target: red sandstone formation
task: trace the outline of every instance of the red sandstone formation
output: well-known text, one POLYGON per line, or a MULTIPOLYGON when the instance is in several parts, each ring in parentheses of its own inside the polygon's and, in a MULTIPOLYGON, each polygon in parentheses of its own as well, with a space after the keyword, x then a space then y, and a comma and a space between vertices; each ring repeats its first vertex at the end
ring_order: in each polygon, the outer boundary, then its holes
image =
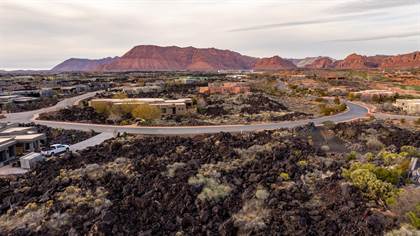
POLYGON ((258 59, 253 68, 255 70, 273 70, 288 69, 292 69, 297 68, 291 61, 284 59, 278 56, 273 56, 275 57, 258 59))

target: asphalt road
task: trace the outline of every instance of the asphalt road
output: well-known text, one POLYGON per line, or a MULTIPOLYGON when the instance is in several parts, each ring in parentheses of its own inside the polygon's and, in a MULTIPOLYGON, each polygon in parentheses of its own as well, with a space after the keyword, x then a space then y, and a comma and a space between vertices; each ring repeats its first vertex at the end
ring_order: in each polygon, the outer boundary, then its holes
POLYGON ((344 122, 365 117, 368 111, 365 107, 347 101, 348 110, 342 113, 336 115, 317 118, 293 121, 289 121, 270 123, 235 125, 196 126, 185 127, 181 126, 175 127, 144 127, 122 126, 91 124, 64 122, 33 120, 34 123, 45 125, 53 128, 72 129, 88 131, 93 130, 100 133, 104 132, 111 133, 123 132, 136 134, 155 135, 180 135, 201 134, 205 134, 223 132, 246 132, 264 130, 271 130, 281 128, 291 128, 307 124, 311 122, 315 123, 315 125, 319 125, 326 121, 332 121, 337 123, 344 122))
POLYGON ((31 111, 15 113, 11 113, 4 115, 7 117, 4 119, 0 119, 0 122, 26 123, 32 122, 33 117, 42 113, 54 111, 59 110, 66 107, 71 106, 78 102, 78 101, 86 99, 95 96, 95 94, 101 91, 95 91, 97 92, 92 92, 77 96, 65 99, 59 102, 55 105, 50 107, 40 109, 31 111))
POLYGON ((312 122, 316 125, 320 125, 325 121, 331 121, 338 123, 366 117, 368 110, 366 107, 350 102, 346 102, 348 109, 344 112, 336 115, 317 118, 293 121, 287 121, 271 123, 236 125, 195 126, 185 127, 181 126, 177 127, 145 127, 119 126, 65 122, 36 120, 37 116, 41 113, 58 110, 74 104, 81 100, 94 96, 97 92, 92 92, 86 94, 64 100, 51 107, 33 111, 7 114, 5 119, 0 120, 5 121, 23 123, 28 123, 33 122, 37 124, 45 125, 54 128, 68 129, 88 131, 93 130, 101 134, 93 137, 80 143, 76 144, 71 147, 72 150, 79 150, 102 143, 106 139, 111 138, 118 133, 125 133, 152 135, 183 135, 208 134, 222 132, 230 132, 232 133, 279 129, 280 128, 291 128, 304 125, 312 122))

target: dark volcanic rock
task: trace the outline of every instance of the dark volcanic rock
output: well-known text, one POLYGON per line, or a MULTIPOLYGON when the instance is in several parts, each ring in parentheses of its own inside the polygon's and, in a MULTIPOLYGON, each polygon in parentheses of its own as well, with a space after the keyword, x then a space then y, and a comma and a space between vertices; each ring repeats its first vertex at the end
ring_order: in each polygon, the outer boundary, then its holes
POLYGON ((129 135, 108 141, 95 148, 88 148, 78 155, 68 154, 60 158, 54 158, 22 177, 0 180, 0 234, 18 235, 79 234, 174 235, 178 232, 187 235, 233 235, 242 233, 260 235, 377 235, 392 227, 393 223, 371 213, 366 201, 357 190, 350 186, 343 189, 340 173, 343 163, 335 160, 327 167, 307 140, 307 136, 301 133, 314 127, 286 131, 280 134, 276 131, 235 135, 224 133, 191 137, 138 137, 129 135), (199 183, 194 185, 191 177, 198 177, 198 172, 210 174, 214 184, 225 184, 230 189, 224 197, 204 200, 199 196, 206 187, 199 183), (327 178, 303 176, 328 171, 335 173, 327 178), (283 181, 278 175, 283 172, 289 173, 290 181, 283 181), (250 221, 255 213, 262 219, 250 221), (298 165, 299 161, 306 161, 307 165, 298 165), (215 168, 217 175, 213 172, 205 168, 215 168))

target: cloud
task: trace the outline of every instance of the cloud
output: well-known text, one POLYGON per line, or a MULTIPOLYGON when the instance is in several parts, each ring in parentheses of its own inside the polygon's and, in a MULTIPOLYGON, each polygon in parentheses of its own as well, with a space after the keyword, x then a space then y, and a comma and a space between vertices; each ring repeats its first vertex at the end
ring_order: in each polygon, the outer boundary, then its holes
POLYGON ((420 4, 420 0, 353 0, 353 1, 342 3, 328 9, 328 11, 333 12, 345 13, 358 12, 359 12, 382 9, 399 7, 420 4))
POLYGON ((416 32, 411 32, 401 33, 391 34, 376 36, 365 37, 355 38, 343 39, 339 39, 327 41, 328 42, 353 42, 368 41, 379 40, 397 38, 406 38, 411 37, 420 36, 420 31, 416 32))
POLYGON ((296 26, 300 26, 316 24, 331 23, 338 22, 349 21, 357 19, 360 19, 364 17, 368 17, 381 16, 385 14, 383 13, 373 13, 369 14, 358 14, 344 15, 332 17, 315 19, 310 20, 294 21, 270 24, 252 26, 248 27, 235 28, 235 29, 228 30, 228 32, 237 32, 250 31, 277 28, 296 26))

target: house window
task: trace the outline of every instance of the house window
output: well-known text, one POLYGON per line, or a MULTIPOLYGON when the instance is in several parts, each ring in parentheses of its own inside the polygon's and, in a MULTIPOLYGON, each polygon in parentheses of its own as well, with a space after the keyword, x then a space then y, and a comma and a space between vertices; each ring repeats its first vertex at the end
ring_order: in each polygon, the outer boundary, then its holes
POLYGON ((162 109, 162 113, 166 113, 166 108, 162 108, 161 111, 162 109))

